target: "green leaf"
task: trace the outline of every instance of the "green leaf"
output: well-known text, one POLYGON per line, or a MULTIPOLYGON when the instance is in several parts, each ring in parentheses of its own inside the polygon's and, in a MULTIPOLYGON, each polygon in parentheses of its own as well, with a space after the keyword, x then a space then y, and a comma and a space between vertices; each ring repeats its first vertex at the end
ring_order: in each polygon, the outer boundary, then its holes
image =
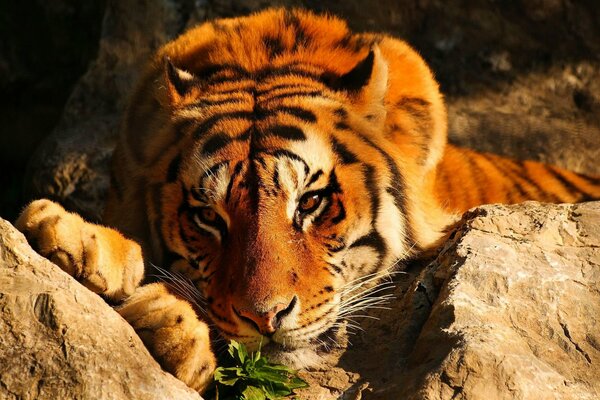
POLYGON ((233 386, 240 378, 244 376, 243 371, 237 367, 229 368, 218 367, 214 373, 214 380, 224 385, 233 386))
POLYGON ((229 353, 234 360, 239 360, 240 365, 243 365, 247 357, 247 351, 244 345, 234 340, 231 340, 228 350, 229 353))
POLYGON ((266 357, 261 354, 260 350, 250 354, 242 343, 232 341, 229 345, 228 352, 231 357, 231 363, 225 363, 233 366, 216 368, 214 376, 216 393, 221 389, 223 397, 227 399, 256 400, 281 400, 293 394, 293 390, 309 386, 306 382, 297 376, 297 372, 283 365, 269 363, 266 357))
POLYGON ((242 398, 245 400, 266 400, 267 398, 265 392, 260 388, 253 386, 248 386, 243 390, 242 394, 242 398))

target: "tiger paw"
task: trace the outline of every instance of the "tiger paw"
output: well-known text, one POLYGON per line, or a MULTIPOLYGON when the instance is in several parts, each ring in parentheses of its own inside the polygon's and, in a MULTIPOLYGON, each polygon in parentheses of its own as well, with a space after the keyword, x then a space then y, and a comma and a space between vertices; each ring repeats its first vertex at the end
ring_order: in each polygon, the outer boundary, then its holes
POLYGON ((84 221, 79 215, 68 212, 60 205, 49 200, 38 200, 29 204, 17 219, 15 225, 25 236, 34 249, 43 256, 50 260, 94 292, 115 300, 120 300, 132 294, 142 279, 144 270, 141 249, 137 243, 126 238, 117 231, 112 229, 84 221))
POLYGON ((166 371, 171 373, 192 388, 202 393, 211 382, 216 365, 216 359, 210 347, 209 329, 206 323, 198 319, 197 315, 190 304, 171 293, 166 285, 161 283, 156 283, 141 287, 120 306, 116 309, 134 328, 150 352, 166 371))

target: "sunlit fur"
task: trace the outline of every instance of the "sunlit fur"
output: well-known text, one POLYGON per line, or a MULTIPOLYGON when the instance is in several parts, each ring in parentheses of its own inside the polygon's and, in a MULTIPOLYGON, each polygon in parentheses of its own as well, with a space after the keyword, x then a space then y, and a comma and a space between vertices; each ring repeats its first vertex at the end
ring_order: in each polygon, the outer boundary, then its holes
POLYGON ((567 202, 600 195, 596 182, 534 163, 528 171, 527 165, 446 146, 446 117, 443 101, 431 72, 419 55, 403 41, 383 35, 352 34, 338 18, 275 9, 246 17, 211 22, 192 29, 159 51, 133 96, 115 158, 114 183, 107 211, 107 222, 144 241, 146 254, 162 265, 178 260, 175 269, 189 277, 207 299, 208 315, 223 336, 245 342, 252 348, 273 340, 289 350, 314 346, 316 338, 338 322, 345 284, 358 278, 388 270, 396 260, 405 259, 436 242, 461 211, 484 202, 518 202, 530 197, 567 202), (252 325, 236 316, 235 309, 251 309, 261 313, 280 303, 289 304, 295 295, 298 301, 272 338, 262 337, 252 325), (298 201, 305 193, 324 189, 328 193, 321 210, 298 221, 298 201), (201 223, 197 216, 201 207, 212 207, 224 222, 221 230, 201 223), (573 187, 567 187, 556 174, 570 181, 573 187), (535 183, 544 189, 537 191, 529 187, 535 183), (353 70, 359 70, 354 76, 343 77, 353 70))
MULTIPOLYGON (((114 158, 105 222, 141 244, 146 261, 188 278, 204 300, 198 317, 213 325, 220 336, 244 342, 253 350, 261 344, 278 359, 298 367, 319 362, 318 349, 329 345, 334 331, 361 309, 380 306, 387 300, 383 278, 402 266, 403 261, 436 244, 463 211, 478 204, 496 202, 514 203, 529 199, 568 202, 600 198, 600 180, 533 162, 521 162, 459 148, 446 144, 446 110, 432 73, 420 56, 403 41, 384 35, 351 33, 342 20, 300 11, 270 10, 249 16, 211 22, 195 27, 161 49, 147 67, 131 99, 114 158), (304 215, 298 209, 303 195, 317 192, 322 200, 316 209, 304 215), (260 335, 272 325, 262 317, 270 310, 286 308, 273 335, 260 335)), ((141 290, 119 310, 125 315, 144 314, 143 300, 154 301, 159 289, 141 290)), ((171 293, 164 299, 165 321, 174 308, 171 293)), ((187 287, 174 292, 180 299, 190 293, 187 287)))

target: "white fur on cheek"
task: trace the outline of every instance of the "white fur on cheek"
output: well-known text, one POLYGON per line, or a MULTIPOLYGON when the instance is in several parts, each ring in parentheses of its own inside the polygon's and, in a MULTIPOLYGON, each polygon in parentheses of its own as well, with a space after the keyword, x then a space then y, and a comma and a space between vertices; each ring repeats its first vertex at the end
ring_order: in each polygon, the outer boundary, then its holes
POLYGON ((403 224, 398 223, 398 221, 402 221, 406 218, 402 214, 400 209, 394 205, 394 197, 385 191, 381 195, 382 202, 378 219, 376 222, 376 229, 384 239, 389 249, 388 256, 394 259, 396 259, 404 255, 407 251, 405 240, 406 236, 405 228, 403 224), (396 221, 396 223, 391 223, 388 221, 396 221))

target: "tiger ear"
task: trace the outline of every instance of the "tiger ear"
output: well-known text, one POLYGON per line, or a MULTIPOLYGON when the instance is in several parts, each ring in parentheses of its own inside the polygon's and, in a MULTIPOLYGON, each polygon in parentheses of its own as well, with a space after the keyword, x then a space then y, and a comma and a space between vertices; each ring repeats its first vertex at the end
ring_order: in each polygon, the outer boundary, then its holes
POLYGON ((196 85, 197 81, 196 77, 190 73, 182 69, 180 69, 174 66, 169 57, 164 57, 164 65, 163 78, 166 86, 168 102, 172 105, 179 104, 187 94, 189 94, 196 85))
POLYGON ((352 69, 336 79, 331 86, 335 89, 348 92, 351 95, 361 97, 365 102, 372 103, 382 103, 387 91, 388 81, 388 66, 377 45, 374 45, 365 58, 357 63, 352 69))

